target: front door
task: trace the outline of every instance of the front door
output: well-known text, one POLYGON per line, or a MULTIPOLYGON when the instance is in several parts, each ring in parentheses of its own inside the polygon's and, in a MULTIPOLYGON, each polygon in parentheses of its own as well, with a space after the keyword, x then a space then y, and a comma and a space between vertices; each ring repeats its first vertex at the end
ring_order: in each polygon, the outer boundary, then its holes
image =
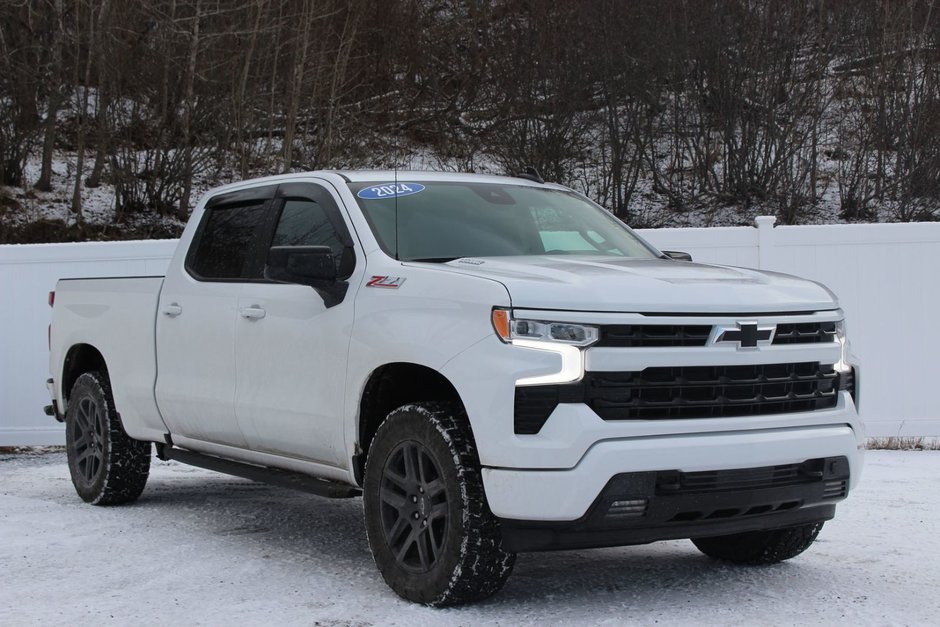
POLYGON ((346 366, 353 316, 352 293, 346 293, 351 274, 363 271, 356 264, 350 232, 334 198, 324 187, 310 183, 291 183, 278 187, 274 211, 276 217, 267 246, 329 246, 333 251, 338 277, 337 282, 316 286, 274 282, 259 282, 245 285, 238 298, 238 317, 235 327, 237 382, 235 405, 236 415, 254 450, 339 466, 344 466, 344 401, 346 366))

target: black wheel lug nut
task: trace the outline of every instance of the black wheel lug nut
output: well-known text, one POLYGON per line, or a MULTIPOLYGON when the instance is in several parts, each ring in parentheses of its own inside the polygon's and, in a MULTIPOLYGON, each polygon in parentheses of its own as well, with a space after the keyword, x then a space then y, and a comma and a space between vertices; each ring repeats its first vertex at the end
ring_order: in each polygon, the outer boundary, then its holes
POLYGON ((412 496, 411 499, 413 503, 417 503, 417 496, 412 496))

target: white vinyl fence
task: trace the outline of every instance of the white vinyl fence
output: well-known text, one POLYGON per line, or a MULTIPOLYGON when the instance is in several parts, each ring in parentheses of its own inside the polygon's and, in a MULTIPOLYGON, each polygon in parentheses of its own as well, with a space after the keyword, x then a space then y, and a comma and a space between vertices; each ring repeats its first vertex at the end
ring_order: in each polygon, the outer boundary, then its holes
POLYGON ((45 382, 49 375, 47 333, 51 312, 46 297, 59 278, 163 275, 175 248, 176 240, 149 241, 105 242, 0 246, 0 335, 0 446, 64 444, 64 430, 61 424, 43 414, 42 407, 50 402, 45 382))
MULTIPOLYGON (((837 294, 846 312, 853 349, 862 362, 860 381, 862 414, 870 435, 940 436, 940 407, 933 397, 929 383, 940 370, 935 362, 940 350, 940 336, 935 318, 940 310, 940 223, 802 226, 773 226, 774 218, 758 218, 754 227, 731 227, 645 230, 639 232, 661 249, 690 252, 696 261, 749 267, 790 273, 823 282, 837 294)), ((43 414, 41 408, 49 402, 44 382, 48 376, 46 328, 50 315, 46 297, 59 277, 139 276, 163 274, 175 247, 175 240, 126 242, 0 246, 0 293, 4 303, 0 317, 0 446, 58 444, 64 441, 62 426, 43 414)))

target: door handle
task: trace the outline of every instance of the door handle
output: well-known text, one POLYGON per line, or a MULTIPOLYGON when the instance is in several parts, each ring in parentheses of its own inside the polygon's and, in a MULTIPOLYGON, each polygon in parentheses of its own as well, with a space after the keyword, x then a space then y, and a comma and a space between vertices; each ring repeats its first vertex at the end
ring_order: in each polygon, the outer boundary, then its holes
POLYGON ((161 308, 161 313, 167 316, 172 318, 178 316, 182 313, 182 307, 177 303, 172 303, 169 305, 167 305, 161 308))
POLYGON ((239 312, 242 317, 249 320, 258 320, 264 318, 267 312, 262 307, 255 305, 248 307, 240 308, 239 312))

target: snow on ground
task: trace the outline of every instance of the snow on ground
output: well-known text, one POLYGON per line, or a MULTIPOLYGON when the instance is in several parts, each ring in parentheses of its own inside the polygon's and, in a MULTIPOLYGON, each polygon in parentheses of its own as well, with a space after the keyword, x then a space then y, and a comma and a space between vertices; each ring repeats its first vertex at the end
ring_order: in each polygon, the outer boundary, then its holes
POLYGON ((155 459, 145 495, 134 505, 107 508, 87 506, 73 493, 63 453, 0 455, 0 623, 143 624, 470 625, 639 624, 936 624, 940 619, 940 452, 869 452, 862 482, 808 552, 788 563, 758 568, 732 567, 706 559, 686 540, 637 547, 522 555, 503 593, 480 605, 436 610, 403 602, 385 586, 372 561, 363 531, 360 500, 329 501, 155 459))
MULTIPOLYGON (((22 214, 13 217, 29 222, 38 220, 59 219, 68 222, 75 221, 70 209, 75 176, 74 165, 76 157, 74 152, 57 151, 52 163, 52 189, 47 192, 41 192, 30 187, 26 190, 15 190, 18 201, 23 209, 22 214)), ((83 212, 86 220, 91 223, 102 224, 112 221, 115 213, 113 186, 105 185, 95 188, 88 188, 83 185, 81 189, 83 212)), ((27 184, 31 186, 40 178, 41 162, 34 158, 27 161, 24 176, 27 184)), ((94 161, 94 154, 88 151, 85 156, 87 169, 83 174, 87 177, 94 161)))

